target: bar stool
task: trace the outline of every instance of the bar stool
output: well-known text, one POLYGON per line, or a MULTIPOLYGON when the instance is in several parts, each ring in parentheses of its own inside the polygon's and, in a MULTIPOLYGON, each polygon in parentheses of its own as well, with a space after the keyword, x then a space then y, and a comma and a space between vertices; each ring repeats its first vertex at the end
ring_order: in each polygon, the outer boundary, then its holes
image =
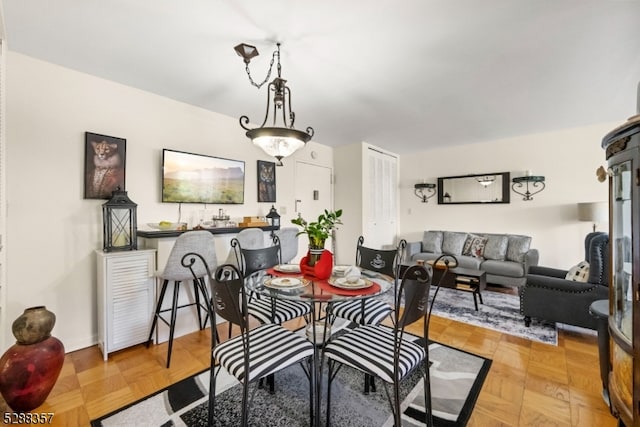
MULTIPOLYGON (((193 277, 191 272, 182 265, 182 257, 188 253, 196 253, 201 255, 212 269, 217 268, 214 239, 213 235, 207 231, 191 231, 182 234, 177 238, 169 256, 164 271, 156 273, 156 277, 162 281, 162 285, 146 346, 148 349, 159 319, 169 327, 168 349, 166 366, 168 369, 170 365, 177 310, 184 307, 196 306, 199 329, 204 329, 208 317, 202 322, 201 308, 207 313, 207 301, 201 302, 197 284, 193 277), (191 281, 193 285, 195 302, 178 305, 179 288, 182 281, 191 281), (163 309, 162 306, 168 286, 171 281, 173 282, 173 297, 171 307, 163 309), (166 320, 162 315, 166 312, 170 312, 170 321, 166 320)), ((206 268, 202 267, 196 272, 199 278, 207 277, 206 268)))

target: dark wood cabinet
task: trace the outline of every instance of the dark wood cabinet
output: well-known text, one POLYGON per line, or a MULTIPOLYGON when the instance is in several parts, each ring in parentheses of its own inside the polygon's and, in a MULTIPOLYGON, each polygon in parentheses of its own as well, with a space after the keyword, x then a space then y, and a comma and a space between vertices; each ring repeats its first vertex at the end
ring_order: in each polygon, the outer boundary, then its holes
POLYGON ((607 174, 609 183, 610 229, 610 273, 609 318, 611 370, 609 377, 608 390, 613 412, 627 426, 640 426, 640 275, 640 116, 634 116, 625 123, 608 133, 604 138, 602 143, 608 164, 607 174))

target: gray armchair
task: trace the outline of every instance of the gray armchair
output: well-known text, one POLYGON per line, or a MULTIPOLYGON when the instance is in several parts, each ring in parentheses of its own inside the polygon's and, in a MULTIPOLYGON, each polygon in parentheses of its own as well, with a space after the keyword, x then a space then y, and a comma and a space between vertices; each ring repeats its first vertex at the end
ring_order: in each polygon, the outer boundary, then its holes
POLYGON ((567 270, 538 266, 531 266, 527 274, 525 287, 520 288, 520 300, 521 312, 524 316, 525 325, 530 326, 531 318, 535 318, 592 329, 597 329, 596 320, 589 313, 589 307, 593 301, 604 299, 608 299, 609 261, 609 252, 608 248, 609 240, 608 234, 603 232, 594 232, 588 234, 585 239, 585 259, 589 264, 589 276, 587 282, 574 281, 565 279, 567 270))

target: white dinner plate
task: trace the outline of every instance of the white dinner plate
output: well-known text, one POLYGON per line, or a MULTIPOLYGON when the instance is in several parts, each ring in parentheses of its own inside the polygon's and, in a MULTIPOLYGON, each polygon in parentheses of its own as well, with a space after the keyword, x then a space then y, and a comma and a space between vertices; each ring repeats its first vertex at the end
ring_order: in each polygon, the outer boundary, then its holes
POLYGON ((267 287, 283 289, 290 288, 302 287, 308 285, 309 281, 305 279, 295 278, 287 278, 281 277, 279 278, 273 278, 265 280, 265 286, 267 287))
POLYGON ((336 278, 330 280, 329 283, 334 286, 339 288, 348 289, 364 289, 372 286, 373 282, 367 279, 363 278, 358 279, 358 281, 353 283, 348 282, 346 278, 336 278))
POLYGON ((279 272, 286 273, 300 273, 301 271, 300 266, 296 264, 281 264, 274 267, 274 270, 279 272))

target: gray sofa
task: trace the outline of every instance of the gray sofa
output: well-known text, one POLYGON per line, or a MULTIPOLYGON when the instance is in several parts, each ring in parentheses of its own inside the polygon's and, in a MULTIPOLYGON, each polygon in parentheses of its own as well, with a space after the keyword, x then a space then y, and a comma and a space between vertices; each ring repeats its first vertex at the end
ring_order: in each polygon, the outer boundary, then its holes
POLYGON ((424 232, 422 241, 408 243, 404 262, 414 262, 418 260, 434 260, 443 253, 453 255, 457 258, 459 267, 478 269, 486 272, 487 283, 513 287, 522 287, 526 282, 526 274, 530 266, 538 265, 539 255, 538 250, 531 248, 531 236, 508 234, 476 233, 445 231, 429 231, 424 232))

